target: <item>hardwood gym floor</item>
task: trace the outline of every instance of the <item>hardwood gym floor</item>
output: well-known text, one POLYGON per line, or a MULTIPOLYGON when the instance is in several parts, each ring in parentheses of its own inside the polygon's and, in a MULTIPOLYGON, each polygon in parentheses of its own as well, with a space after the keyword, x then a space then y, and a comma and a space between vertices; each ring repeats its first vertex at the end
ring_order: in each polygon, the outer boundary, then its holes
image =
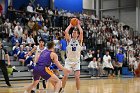
MULTIPOLYGON (((89 79, 81 79, 81 93, 140 93, 140 78, 122 78, 106 79, 91 79, 87 78, 89 79)), ((24 83, 17 84, 19 83, 13 84, 12 83, 13 87, 11 88, 7 88, 5 84, 0 84, 0 93, 23 93, 25 89, 30 83, 22 82, 24 83)), ((76 90, 75 85, 74 79, 70 79, 67 83, 65 90, 65 93, 76 93, 75 90, 76 90)), ((46 92, 42 89, 38 90, 38 92, 36 93, 53 93, 52 90, 52 88, 50 83, 48 83, 47 86, 47 91, 49 92, 46 92)), ((42 85, 41 83, 40 85, 42 85)))

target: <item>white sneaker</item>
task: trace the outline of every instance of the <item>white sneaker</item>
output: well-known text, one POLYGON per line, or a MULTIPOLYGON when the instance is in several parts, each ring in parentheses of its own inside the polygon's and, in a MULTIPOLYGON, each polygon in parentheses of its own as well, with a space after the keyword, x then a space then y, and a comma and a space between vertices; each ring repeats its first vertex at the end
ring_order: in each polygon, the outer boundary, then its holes
POLYGON ((59 78, 62 78, 63 76, 64 75, 59 75, 59 78))

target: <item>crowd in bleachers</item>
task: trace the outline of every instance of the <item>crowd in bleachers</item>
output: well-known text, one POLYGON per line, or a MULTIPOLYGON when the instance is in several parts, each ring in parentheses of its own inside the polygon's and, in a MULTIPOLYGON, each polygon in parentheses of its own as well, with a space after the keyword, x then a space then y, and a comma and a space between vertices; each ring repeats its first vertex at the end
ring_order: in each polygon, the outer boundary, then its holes
POLYGON ((140 39, 139 35, 135 37, 131 35, 129 26, 125 26, 118 21, 115 17, 108 17, 110 16, 103 17, 100 21, 99 18, 94 15, 89 15, 85 13, 70 13, 69 11, 61 10, 52 10, 47 8, 43 8, 38 4, 36 8, 32 7, 31 2, 26 8, 22 8, 26 10, 26 12, 14 10, 12 6, 12 5, 8 7, 8 10, 7 15, 4 15, 0 14, 0 32, 3 42, 5 41, 4 38, 7 38, 7 42, 11 43, 13 48, 12 47, 12 52, 8 53, 12 56, 14 56, 14 58, 22 63, 22 65, 26 65, 30 64, 30 61, 33 61, 34 55, 34 54, 29 57, 27 55, 30 50, 35 46, 33 45, 38 45, 39 41, 42 37, 46 42, 50 41, 54 41, 56 45, 56 51, 61 54, 61 62, 64 63, 65 58, 66 46, 66 42, 63 36, 64 36, 64 32, 65 28, 68 26, 70 18, 72 17, 76 17, 81 21, 81 25, 84 31, 84 38, 83 49, 81 53, 81 60, 86 60, 84 61, 90 62, 89 63, 88 67, 91 73, 91 75, 99 76, 103 75, 107 73, 107 75, 120 75, 120 71, 123 65, 124 66, 129 66, 130 70, 133 72, 137 68, 140 61, 140 39))

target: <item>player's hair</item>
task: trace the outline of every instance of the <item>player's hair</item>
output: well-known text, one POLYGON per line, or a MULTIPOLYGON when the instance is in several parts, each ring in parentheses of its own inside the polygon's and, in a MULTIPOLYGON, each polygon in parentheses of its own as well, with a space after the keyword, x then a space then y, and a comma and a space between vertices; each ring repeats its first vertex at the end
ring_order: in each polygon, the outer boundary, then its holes
POLYGON ((79 29, 75 27, 73 30, 73 31, 77 31, 77 34, 80 34, 79 30, 77 30, 79 29))
POLYGON ((44 39, 41 38, 39 41, 40 43, 41 41, 45 43, 44 39))
POLYGON ((56 44, 52 41, 50 42, 48 42, 47 45, 48 49, 50 49, 54 47, 55 45, 56 44))

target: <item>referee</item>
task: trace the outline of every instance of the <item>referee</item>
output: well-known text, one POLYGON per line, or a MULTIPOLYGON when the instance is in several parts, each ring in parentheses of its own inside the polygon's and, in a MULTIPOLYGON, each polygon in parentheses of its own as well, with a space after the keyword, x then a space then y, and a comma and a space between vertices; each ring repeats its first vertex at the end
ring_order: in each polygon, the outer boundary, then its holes
POLYGON ((4 49, 2 45, 2 42, 0 40, 0 67, 4 76, 6 84, 10 87, 11 85, 9 81, 8 73, 7 70, 5 60, 5 56, 7 58, 8 62, 8 67, 10 64, 10 60, 7 50, 4 49))

